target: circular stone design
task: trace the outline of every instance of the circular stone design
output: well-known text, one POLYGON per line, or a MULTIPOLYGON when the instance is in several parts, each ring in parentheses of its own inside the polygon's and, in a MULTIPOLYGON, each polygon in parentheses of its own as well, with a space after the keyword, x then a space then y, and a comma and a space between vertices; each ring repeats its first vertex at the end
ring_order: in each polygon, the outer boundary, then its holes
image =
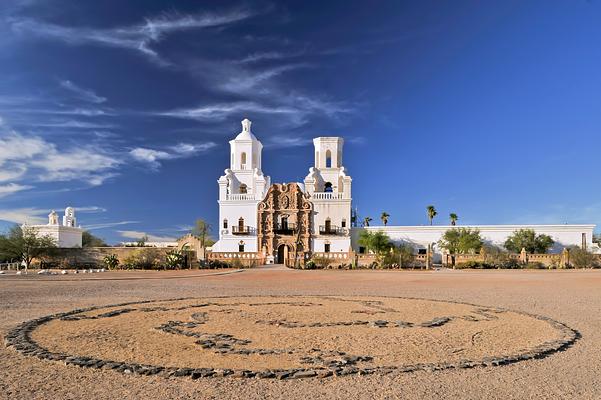
POLYGON ((74 310, 25 322, 7 334, 6 344, 27 355, 83 367, 108 369, 141 375, 190 376, 194 378, 216 376, 279 378, 325 377, 335 375, 380 373, 503 365, 533 358, 541 358, 571 345, 579 336, 575 330, 546 317, 503 309, 451 302, 409 298, 310 296, 256 296, 252 297, 218 297, 136 302, 74 310))

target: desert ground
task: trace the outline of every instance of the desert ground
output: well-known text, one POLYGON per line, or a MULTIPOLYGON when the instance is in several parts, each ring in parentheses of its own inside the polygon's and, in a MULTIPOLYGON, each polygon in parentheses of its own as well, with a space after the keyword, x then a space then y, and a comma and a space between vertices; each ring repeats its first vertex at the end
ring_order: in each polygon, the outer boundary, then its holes
POLYGON ((337 362, 341 354, 357 356, 355 366, 370 373, 287 379, 248 377, 182 377, 159 374, 148 376, 103 368, 86 368, 24 355, 13 347, 0 347, 0 399, 214 399, 297 398, 318 399, 347 398, 375 399, 470 398, 516 399, 601 398, 601 271, 452 271, 300 271, 276 266, 245 270, 150 272, 109 272, 94 274, 0 276, 0 334, 4 337, 25 321, 71 310, 97 307, 65 318, 57 318, 37 327, 30 337, 46 349, 66 354, 173 367, 245 369, 255 371, 312 367, 312 363, 337 362), (567 330, 575 333, 576 340, 568 346, 545 356, 497 366, 476 364, 471 368, 456 368, 457 362, 514 354, 562 339, 567 330))

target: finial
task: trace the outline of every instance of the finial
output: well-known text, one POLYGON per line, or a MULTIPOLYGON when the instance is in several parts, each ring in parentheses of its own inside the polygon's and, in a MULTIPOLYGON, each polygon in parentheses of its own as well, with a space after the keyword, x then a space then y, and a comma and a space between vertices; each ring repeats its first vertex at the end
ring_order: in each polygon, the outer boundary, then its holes
POLYGON ((241 121, 243 130, 245 132, 250 132, 252 123, 249 119, 245 118, 245 119, 241 121))

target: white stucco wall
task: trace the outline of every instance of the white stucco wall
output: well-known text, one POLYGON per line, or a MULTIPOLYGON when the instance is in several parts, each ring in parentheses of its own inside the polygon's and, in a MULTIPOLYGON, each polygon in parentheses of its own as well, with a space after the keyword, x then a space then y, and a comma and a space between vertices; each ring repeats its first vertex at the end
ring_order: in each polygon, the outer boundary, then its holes
MULTIPOLYGON (((517 230, 522 229, 532 229, 538 234, 548 234, 556 243, 550 252, 560 252, 564 247, 573 246, 581 246, 583 234, 586 235, 586 243, 588 250, 593 248, 592 238, 595 225, 472 225, 470 226, 374 226, 362 228, 352 228, 352 245, 356 252, 359 248, 358 240, 359 232, 364 229, 371 231, 384 231, 396 244, 405 243, 410 244, 416 248, 427 248, 428 244, 437 243, 448 229, 463 227, 465 228, 478 229, 483 239, 490 244, 502 247, 507 237, 517 230)), ((435 254, 441 255, 438 246, 434 246, 435 254)))
POLYGON ((32 225, 31 228, 33 228, 37 231, 39 235, 48 235, 53 238, 58 248, 69 248, 82 247, 82 237, 83 229, 75 227, 71 227, 59 225, 32 225))
POLYGON ((256 234, 257 222, 257 206, 260 201, 254 201, 248 200, 244 201, 219 200, 219 206, 220 216, 218 229, 219 233, 219 241, 213 245, 212 252, 238 252, 240 241, 244 241, 244 252, 257 252, 257 238, 256 234), (239 234, 234 235, 232 232, 232 226, 238 226, 238 222, 240 218, 244 218, 244 225, 250 228, 250 234, 239 234), (228 228, 224 230, 223 225, 224 218, 228 220, 228 228))

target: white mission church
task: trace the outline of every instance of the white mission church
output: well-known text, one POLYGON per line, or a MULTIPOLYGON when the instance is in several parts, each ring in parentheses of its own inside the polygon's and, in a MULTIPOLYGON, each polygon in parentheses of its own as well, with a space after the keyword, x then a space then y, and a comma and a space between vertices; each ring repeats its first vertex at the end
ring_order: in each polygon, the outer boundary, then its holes
MULTIPOLYGON (((376 226, 365 228, 351 225, 352 179, 343 165, 343 148, 344 140, 340 137, 318 137, 313 140, 315 160, 303 183, 272 184, 269 176, 262 172, 262 144, 252 132, 250 119, 243 119, 242 130, 230 143, 230 166, 219 179, 219 239, 211 249, 216 259, 220 253, 226 258, 231 258, 231 253, 249 253, 269 263, 284 263, 288 258, 307 259, 313 254, 338 253, 343 258, 352 252, 359 253, 363 251, 356 242, 361 229, 382 230, 398 245, 402 242, 410 244, 419 252, 433 245, 434 260, 441 258, 441 253, 435 244, 451 226, 376 226)), ((526 228, 550 235, 556 242, 555 252, 567 246, 579 246, 596 251, 600 250, 592 241, 594 225, 567 225, 485 225, 468 227, 479 229, 484 240, 499 246, 516 230, 526 228)))

